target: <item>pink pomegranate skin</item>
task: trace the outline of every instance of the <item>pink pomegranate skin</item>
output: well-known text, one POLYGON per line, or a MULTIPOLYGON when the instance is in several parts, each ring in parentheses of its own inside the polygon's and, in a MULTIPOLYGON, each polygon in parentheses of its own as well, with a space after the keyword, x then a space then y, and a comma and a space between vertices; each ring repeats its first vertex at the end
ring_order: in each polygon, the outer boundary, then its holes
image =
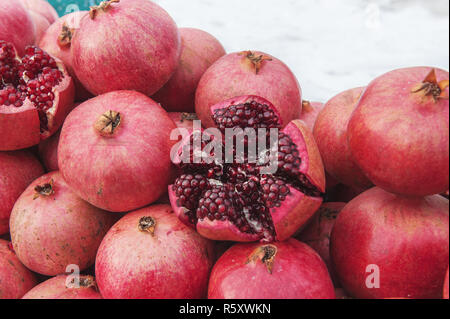
POLYGON ((143 207, 154 202, 166 192, 172 173, 172 163, 170 157, 170 150, 175 141, 170 141, 170 132, 177 128, 162 107, 148 97, 140 93, 132 91, 115 91, 96 97, 81 104, 68 116, 62 128, 58 150, 58 161, 61 172, 67 182, 78 195, 95 206, 112 212, 125 212, 143 207), (107 126, 94 128, 111 110, 120 114, 118 126, 107 134, 107 126))
POLYGON ((21 57, 26 46, 34 44, 35 40, 35 27, 32 18, 21 2, 18 0, 0 0, 0 40, 4 40, 13 44, 21 57))
MULTIPOLYGON (((449 187, 449 99, 424 95, 424 91, 412 92, 422 85, 424 80, 433 68, 426 67, 415 67, 391 71, 377 78, 368 86, 350 120, 348 127, 348 139, 352 156, 357 164, 374 184, 390 192, 407 195, 422 196, 445 192, 449 187)), ((447 71, 435 69, 437 81, 448 80, 449 76, 447 71)), ((443 93, 448 96, 449 92, 447 87, 443 93)))
POLYGON ((40 158, 45 167, 48 172, 55 171, 59 170, 58 165, 57 151, 59 142, 60 132, 58 132, 51 137, 41 142, 38 149, 40 158))
POLYGON ((43 35, 50 26, 50 24, 47 19, 43 16, 39 14, 32 11, 30 11, 29 14, 32 19, 35 26, 35 42, 38 43, 43 35))
POLYGON ((10 242, 0 239, 0 300, 5 299, 19 299, 32 288, 37 284, 36 276, 22 264, 10 247, 10 242))
POLYGON ((143 0, 122 0, 118 3, 110 3, 109 7, 103 10, 99 8, 93 16, 87 15, 80 21, 80 28, 73 37, 71 47, 73 59, 73 67, 78 78, 88 91, 96 95, 117 90, 135 90, 150 96, 162 88, 171 77, 177 68, 181 49, 180 38, 176 24, 168 14, 159 6, 151 1, 143 0))
POLYGON ((68 276, 66 275, 60 275, 49 279, 33 288, 28 293, 24 295, 22 299, 93 299, 102 299, 101 294, 97 291, 94 278, 90 276, 80 276, 79 281, 79 288, 67 287, 66 280, 67 282, 68 276))
POLYGON ((438 195, 423 198, 403 197, 389 193, 379 188, 375 187, 363 193, 348 204, 341 212, 338 217, 331 236, 331 255, 333 264, 343 288, 352 296, 358 298, 374 298, 378 299, 391 298, 440 298, 442 294, 442 280, 447 269, 449 253, 449 204, 448 200, 438 195), (366 280, 373 282, 369 275, 377 275, 371 270, 366 272, 368 265, 375 265, 379 267, 380 283, 380 288, 367 288, 366 280))
POLYGON ((39 47, 41 48, 53 56, 59 58, 67 68, 69 73, 74 81, 75 87, 75 101, 85 101, 93 96, 84 87, 78 79, 72 66, 71 43, 71 39, 70 39, 79 27, 81 18, 89 13, 86 11, 76 11, 62 17, 57 20, 48 28, 39 41, 39 47), (74 31, 68 31, 67 38, 64 38, 64 42, 59 41, 64 25, 73 30, 74 31))
POLYGON ((9 230, 9 220, 10 214, 16 201, 22 193, 33 180, 44 174, 44 169, 36 157, 28 151, 17 151, 13 152, 0 152, 0 234, 6 234, 9 230))
POLYGON ((261 244, 237 244, 224 253, 214 266, 210 279, 208 295, 208 299, 335 299, 335 293, 334 288, 326 267, 324 263, 316 252, 305 244, 294 239, 290 239, 284 242, 279 242, 269 245, 276 248, 276 253, 273 259, 273 266, 270 273, 268 266, 262 260, 265 253, 257 250, 265 246, 261 244), (252 256, 258 257, 253 260, 252 256), (254 255, 260 253, 260 256, 254 255))
POLYGON ((207 70, 201 79, 196 92, 196 105, 195 109, 198 116, 205 128, 214 127, 214 122, 211 117, 210 107, 218 103, 238 96, 249 95, 255 95, 260 96, 268 100, 274 105, 281 117, 281 121, 286 125, 291 121, 300 117, 302 108, 301 103, 301 90, 298 82, 295 76, 289 68, 281 61, 264 53, 254 51, 254 57, 262 55, 272 60, 263 60, 258 71, 255 64, 247 57, 248 52, 240 53, 232 53, 225 56, 220 59, 207 70))
POLYGON ((366 189, 370 188, 372 184, 353 160, 350 151, 347 141, 347 126, 350 118, 364 89, 362 87, 345 91, 337 95, 327 102, 318 116, 315 124, 313 133, 323 159, 326 171, 330 175, 343 184, 354 187, 366 189))
POLYGON ((50 24, 54 23, 58 18, 58 14, 51 4, 46 0, 21 0, 26 8, 31 12, 33 12, 40 15, 46 19, 49 23, 50 24))
POLYGON ((214 261, 213 242, 203 238, 194 231, 178 220, 169 205, 154 205, 128 214, 113 226, 104 239, 97 254, 96 267, 96 275, 98 286, 103 297, 109 299, 198 299, 206 296, 209 275, 214 261), (156 225, 153 232, 148 228, 139 228, 144 226, 141 222, 144 217, 152 218, 156 225))
POLYGON ((114 215, 103 211, 90 205, 75 195, 62 178, 59 172, 52 172, 37 179, 27 188, 17 201, 11 214, 10 224, 13 247, 18 257, 26 267, 42 275, 51 276, 65 273, 67 265, 76 264, 82 271, 94 263, 97 250, 103 237, 116 220, 114 215), (36 187, 47 187, 49 183, 53 183, 51 188, 53 193, 38 193, 36 187))
POLYGON ((449 271, 447 268, 447 271, 444 283, 443 298, 445 299, 449 299, 449 271))
POLYGON ((313 131, 315 123, 320 112, 323 108, 324 104, 320 102, 315 102, 303 101, 302 104, 302 112, 300 118, 306 125, 311 131, 313 131))
POLYGON ((338 281, 331 262, 330 253, 330 240, 332 231, 339 213, 347 203, 337 202, 329 202, 323 204, 319 210, 297 238, 301 241, 307 244, 319 254, 326 264, 335 285, 338 281))
POLYGON ((158 102, 169 112, 187 112, 191 113, 195 112, 195 93, 198 84, 202 76, 209 67, 220 58, 226 54, 225 50, 220 42, 210 34, 202 30, 191 28, 179 28, 181 39, 181 55, 177 69, 172 77, 166 85, 152 97, 158 102))

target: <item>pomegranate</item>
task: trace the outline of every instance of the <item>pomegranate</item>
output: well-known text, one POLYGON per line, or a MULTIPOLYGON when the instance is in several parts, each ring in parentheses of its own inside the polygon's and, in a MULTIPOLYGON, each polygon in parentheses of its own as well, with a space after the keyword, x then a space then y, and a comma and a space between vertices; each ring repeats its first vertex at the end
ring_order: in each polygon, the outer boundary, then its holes
POLYGON ((117 90, 135 90, 150 96, 155 93, 164 86, 176 70, 180 54, 180 38, 176 24, 166 12, 156 4, 147 0, 107 0, 96 6, 91 7, 90 14, 81 19, 80 28, 73 37, 71 47, 73 59, 73 67, 79 79, 90 92, 96 95, 117 90))
MULTIPOLYGON (((267 174, 267 165, 248 161, 249 154, 235 154, 232 161, 226 162, 221 158, 214 158, 214 162, 209 164, 204 161, 195 164, 193 154, 206 153, 209 145, 196 145, 198 131, 187 137, 182 144, 174 161, 183 172, 169 188, 169 195, 175 212, 183 222, 196 228, 201 235, 214 240, 235 241, 244 242, 261 240, 267 242, 275 240, 283 241, 292 236, 320 207, 325 186, 324 170, 318 150, 311 133, 300 120, 292 121, 281 131, 282 123, 276 110, 270 102, 257 96, 244 96, 228 100, 212 107, 210 111, 216 124, 224 133, 227 128, 269 128, 276 129, 278 144, 278 152, 268 158, 275 167, 275 172, 267 174), (181 159, 189 154, 189 164, 181 159)), ((204 134, 204 142, 208 135, 204 134)), ((267 147, 263 152, 269 151, 267 147)))
POLYGON ((294 239, 290 239, 284 242, 269 244, 254 243, 250 244, 238 244, 229 249, 217 262, 212 271, 209 286, 208 299, 335 299, 335 293, 334 288, 326 267, 324 263, 316 252, 305 244, 294 239))
POLYGON ((285 64, 276 58, 261 52, 245 51, 247 52, 233 53, 229 54, 221 58, 207 70, 201 79, 196 92, 196 112, 205 128, 213 127, 215 123, 211 117, 211 106, 228 99, 242 95, 251 94, 260 96, 270 101, 274 106, 278 113, 283 124, 286 125, 292 120, 300 118, 302 108, 301 103, 301 90, 298 82, 295 76, 285 64))
POLYGON ((47 20, 49 24, 53 24, 58 18, 58 14, 51 4, 46 0, 21 0, 25 7, 26 8, 28 9, 30 13, 34 13, 38 14, 43 17, 47 20))
MULTIPOLYGON (((32 18, 20 0, 0 0, 0 41, 10 42, 15 46, 20 56, 24 54, 26 46, 31 45, 35 43, 35 27, 32 18)), ((1 46, 0 47, 0 67, 3 53, 1 46)))
POLYGON ((75 97, 76 101, 85 101, 93 96, 84 87, 78 79, 72 66, 71 43, 73 35, 79 27, 81 18, 89 13, 86 11, 78 11, 66 15, 58 19, 55 23, 50 26, 40 39, 39 46, 44 50, 53 56, 61 60, 67 68, 69 73, 74 81, 76 94, 75 97))
POLYGON ((9 230, 9 220, 10 214, 15 202, 30 183, 35 179, 45 173, 44 172, 43 167, 35 157, 28 151, 17 151, 13 152, 0 152, 0 230, 0 234, 6 234, 9 230))
POLYGON ((306 125, 311 131, 313 131, 315 123, 320 112, 323 108, 325 104, 318 102, 312 102, 304 100, 303 99, 302 106, 302 113, 300 117, 300 118, 306 125))
MULTIPOLYGON (((199 120, 196 114, 195 113, 175 112, 169 112, 168 114, 169 116, 174 122, 179 129, 187 129, 190 133, 193 132, 194 128, 194 121, 198 121, 199 120)), ((182 133, 179 134, 182 135, 182 133)))
POLYGON ((330 255, 330 241, 331 233, 339 213, 347 203, 335 202, 329 202, 322 205, 318 212, 304 230, 300 234, 298 237, 299 240, 307 244, 319 254, 326 264, 335 285, 337 284, 338 280, 332 265, 330 255))
POLYGON ((83 275, 76 279, 65 275, 60 275, 49 279, 30 290, 22 299, 103 299, 97 289, 94 277, 90 276, 83 276, 83 275))
POLYGON ((313 133, 315 138, 324 162, 325 169, 330 175, 343 184, 353 187, 366 189, 370 188, 372 184, 353 160, 347 142, 347 125, 352 113, 356 107, 364 88, 355 88, 339 94, 326 103, 324 107, 317 117, 313 133))
POLYGON ((145 206, 154 202, 166 192, 173 169, 170 157, 170 151, 174 141, 170 141, 170 133, 177 128, 165 111, 155 102, 143 94, 133 91, 115 91, 96 97, 81 104, 67 117, 61 132, 58 154, 59 167, 65 179, 78 195, 95 206, 112 212, 125 212, 145 206))
POLYGON ((449 75, 447 71, 425 67, 416 67, 391 71, 377 78, 368 86, 361 98, 350 120, 348 127, 348 139, 352 155, 355 161, 374 184, 390 192, 407 195, 423 196, 445 192, 449 187, 449 109, 448 92, 449 75))
POLYGON ((365 192, 346 205, 338 217, 331 236, 331 255, 333 264, 343 288, 353 297, 362 298, 409 298, 416 299, 442 297, 442 280, 447 269, 449 254, 449 201, 438 195, 423 198, 405 197, 389 193, 376 187, 365 192))
POLYGON ((26 268, 19 260, 11 248, 11 243, 5 240, 0 239, 0 300, 5 299, 19 299, 38 283, 33 273, 26 268))
POLYGON ((44 166, 48 172, 55 171, 59 170, 58 165, 57 150, 60 136, 60 132, 58 132, 51 137, 43 141, 39 145, 39 156, 44 166))
POLYGON ((169 205, 154 205, 128 214, 113 226, 104 239, 98 251, 96 262, 96 275, 99 289, 105 299, 198 299, 206 296, 209 275, 214 261, 213 242, 207 240, 196 234, 193 230, 181 223, 173 213, 169 205))
POLYGON ((447 272, 444 283, 443 298, 445 299, 449 299, 449 271, 447 268, 447 272))
POLYGON ((12 44, 4 41, 0 40, 0 151, 23 149, 38 144, 41 139, 47 138, 57 131, 73 106, 74 94, 73 81, 60 61, 53 58, 39 48, 32 46, 28 46, 23 57, 19 59, 12 44))
POLYGON ((104 235, 116 220, 114 216, 90 205, 75 195, 62 178, 59 172, 53 172, 39 178, 32 183, 18 199, 11 214, 10 224, 12 243, 18 257, 26 267, 38 273, 48 276, 52 276, 65 273, 67 266, 73 264, 78 266, 81 271, 89 267, 94 263, 97 250, 104 235))
POLYGON ((176 71, 167 84, 152 97, 157 101, 160 102, 165 109, 170 112, 184 112, 193 113, 195 109, 195 93, 198 84, 202 76, 209 67, 220 58, 226 54, 225 50, 219 41, 207 32, 198 29, 188 28, 179 28, 181 39, 181 57, 176 71))
POLYGON ((43 35, 50 26, 50 24, 46 18, 39 14, 31 11, 29 13, 34 23, 35 27, 35 42, 38 43, 43 35))

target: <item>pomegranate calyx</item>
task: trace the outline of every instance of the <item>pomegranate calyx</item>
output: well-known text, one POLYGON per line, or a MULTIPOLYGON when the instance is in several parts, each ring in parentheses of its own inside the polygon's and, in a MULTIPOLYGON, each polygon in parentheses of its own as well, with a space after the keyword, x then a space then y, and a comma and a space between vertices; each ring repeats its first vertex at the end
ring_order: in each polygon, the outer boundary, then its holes
POLYGON ((120 113, 115 111, 109 110, 103 114, 99 117, 94 125, 95 130, 102 136, 107 137, 112 137, 115 133, 117 129, 120 125, 122 120, 122 117, 120 113))
POLYGON ((48 183, 41 185, 37 185, 34 190, 35 190, 35 193, 33 199, 34 200, 40 197, 41 196, 47 197, 52 195, 55 194, 53 184, 54 186, 54 181, 52 178, 48 183))
POLYGON ((413 88, 411 92, 413 93, 417 93, 423 96, 423 97, 430 96, 433 98, 434 102, 436 102, 441 99, 448 99, 449 97, 445 91, 449 84, 449 80, 443 80, 438 83, 436 75, 436 71, 434 67, 426 77, 422 83, 420 83, 413 88))
POLYGON ((307 112, 309 112, 313 110, 312 106, 310 102, 310 101, 303 100, 302 103, 302 109, 307 112))
POLYGON ((196 115, 198 114, 193 113, 189 113, 183 112, 181 115, 181 117, 180 122, 189 121, 199 120, 198 116, 196 115))
POLYGON ((64 21, 60 35, 58 37, 58 42, 59 46, 64 47, 70 46, 71 44, 72 37, 75 30, 74 28, 70 28, 64 21))
POLYGON ((243 56, 250 61, 253 65, 255 69, 255 72, 257 75, 262 67, 262 63, 265 61, 272 61, 272 58, 263 54, 259 55, 256 54, 250 50, 246 51, 244 51, 239 53, 240 56, 243 56))
POLYGON ((79 278, 80 287, 85 288, 90 288, 92 287, 96 289, 97 291, 97 285, 95 280, 94 277, 90 276, 83 276, 79 278))
POLYGON ((156 224, 156 220, 152 217, 148 216, 144 216, 139 220, 139 224, 138 227, 141 232, 147 232, 151 234, 151 236, 154 236, 155 232, 156 224))
POLYGON ((107 1, 102 1, 99 5, 95 6, 92 6, 91 5, 89 14, 91 19, 95 19, 95 18, 97 15, 98 11, 106 11, 112 4, 113 3, 118 3, 121 1, 119 0, 105 0, 107 1))
POLYGON ((275 258, 275 257, 277 253, 277 247, 273 245, 263 245, 265 246, 258 247, 248 258, 246 264, 257 262, 259 259, 266 266, 267 270, 272 275, 275 258))

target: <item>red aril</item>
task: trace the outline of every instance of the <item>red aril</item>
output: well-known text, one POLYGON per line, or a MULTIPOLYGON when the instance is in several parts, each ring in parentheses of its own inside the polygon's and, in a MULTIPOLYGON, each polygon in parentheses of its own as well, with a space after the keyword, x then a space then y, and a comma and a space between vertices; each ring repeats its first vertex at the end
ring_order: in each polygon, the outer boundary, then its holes
POLYGON ((448 266, 449 250, 449 201, 438 195, 423 198, 407 197, 391 194, 376 187, 365 192, 346 205, 338 217, 331 236, 331 255, 334 268, 344 289, 352 296, 358 298, 409 298, 416 299, 442 297, 442 281, 448 266))
POLYGON ((9 218, 15 202, 30 183, 44 173, 43 168, 35 156, 28 151, 17 151, 13 152, 0 152, 0 230, 0 234, 4 234, 8 232, 9 228, 9 218))
POLYGON ((425 67, 414 67, 391 71, 375 79, 367 88, 362 96, 350 120, 348 127, 348 140, 353 159, 371 181, 376 185, 390 192, 407 195, 422 196, 436 194, 444 192, 449 189, 449 112, 448 89, 449 75, 447 71, 425 67))
POLYGON ((145 95, 134 91, 117 91, 101 95, 82 103, 67 117, 61 132, 58 154, 59 167, 65 179, 78 195, 95 206, 112 212, 125 212, 151 204, 165 193, 171 177, 173 168, 170 157, 170 149, 175 142, 170 140, 171 131, 177 128, 162 107, 145 95))
POLYGON ((305 244, 293 239, 271 244, 237 244, 225 252, 215 265, 210 277, 208 299, 335 299, 335 293, 334 288, 326 267, 324 263, 316 252, 305 244))
POLYGON ((281 61, 265 53, 254 51, 246 51, 244 52, 228 54, 220 59, 207 70, 201 79, 196 92, 196 112, 203 125, 205 128, 214 127, 215 123, 211 117, 211 107, 216 104, 237 96, 248 95, 255 95, 263 97, 272 103, 279 114, 281 122, 286 125, 291 121, 300 117, 302 108, 301 103, 301 90, 298 82, 295 76, 289 68, 281 61))
POLYGON ((99 249, 96 261, 96 275, 98 286, 103 297, 109 299, 200 299, 206 296, 209 275, 214 259, 213 243, 201 237, 193 230, 181 223, 173 213, 169 205, 154 205, 128 214, 114 225, 105 237, 99 249))
POLYGON ((219 41, 207 32, 198 29, 188 28, 179 28, 181 39, 181 54, 179 63, 177 69, 172 77, 161 90, 160 90, 152 97, 159 103, 169 112, 186 112, 193 113, 195 109, 195 93, 198 84, 202 76, 209 67, 220 58, 226 54, 225 50, 219 41))

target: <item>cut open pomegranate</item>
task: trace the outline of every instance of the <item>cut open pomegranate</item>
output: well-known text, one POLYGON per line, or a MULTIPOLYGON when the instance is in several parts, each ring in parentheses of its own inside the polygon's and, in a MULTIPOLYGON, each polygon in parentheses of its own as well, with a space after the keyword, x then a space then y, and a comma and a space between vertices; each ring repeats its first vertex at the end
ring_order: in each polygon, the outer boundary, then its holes
POLYGON ((74 88, 72 80, 62 63, 39 48, 34 46, 28 46, 23 57, 19 58, 13 45, 5 41, 0 40, 0 151, 23 149, 38 144, 40 140, 51 136, 60 126, 73 105, 74 95, 74 88))
POLYGON ((324 169, 319 152, 311 133, 300 120, 291 121, 282 131, 283 124, 276 110, 270 102, 258 96, 244 96, 228 100, 211 107, 211 114, 213 119, 223 136, 217 145, 221 145, 224 152, 219 155, 211 145, 205 142, 205 136, 217 141, 217 135, 211 135, 209 129, 202 133, 203 143, 195 143, 200 132, 194 132, 182 142, 173 162, 181 168, 182 173, 169 188, 169 194, 174 211, 183 222, 196 228, 199 233, 205 237, 216 240, 247 242, 260 240, 264 242, 281 241, 290 237, 303 225, 308 221, 321 205, 325 184, 324 169), (236 134, 234 138, 232 161, 224 159, 228 146, 225 142, 227 135, 225 131, 230 128, 239 129, 253 128, 257 131, 262 128, 275 129, 279 147, 273 152, 269 149, 277 146, 271 142, 272 130, 266 130, 263 136, 267 146, 262 152, 258 145, 258 154, 267 153, 269 162, 261 162, 259 155, 257 160, 251 160, 250 145, 257 138, 261 142, 261 133, 256 136, 236 134), (194 155, 201 154, 215 155, 213 161, 195 161, 194 155), (244 154, 237 152, 237 141, 242 138, 245 146, 244 154), (275 169, 270 172, 266 169, 275 162, 275 169))

